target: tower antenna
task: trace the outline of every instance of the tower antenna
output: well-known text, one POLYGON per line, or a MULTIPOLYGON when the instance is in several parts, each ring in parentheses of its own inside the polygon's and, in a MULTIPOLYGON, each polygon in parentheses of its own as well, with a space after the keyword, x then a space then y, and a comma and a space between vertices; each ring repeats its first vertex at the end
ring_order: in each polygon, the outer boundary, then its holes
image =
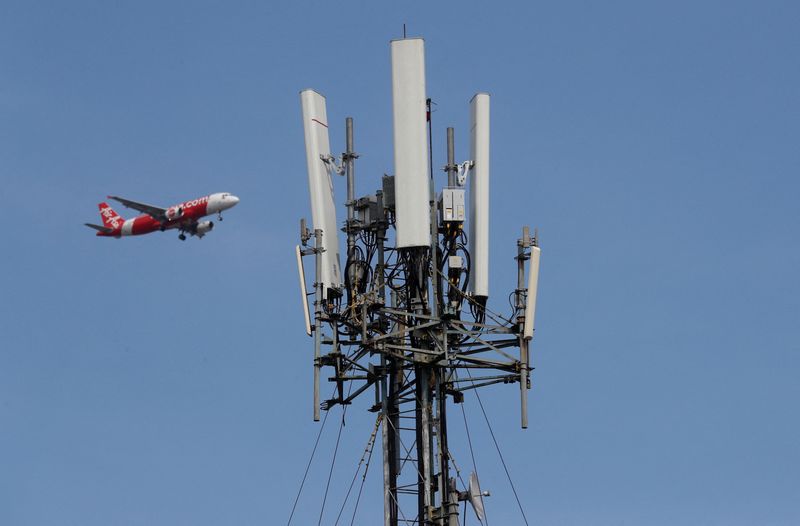
POLYGON ((338 169, 329 148, 325 99, 312 89, 301 92, 313 221, 312 229, 301 226, 302 246, 296 248, 303 301, 307 295, 302 257, 315 258, 313 323, 306 315, 306 331, 314 337, 314 420, 336 405, 350 406, 360 395, 371 391, 369 411, 379 413, 383 468, 384 526, 410 521, 419 526, 459 526, 459 502, 469 500, 481 520, 485 505, 477 474, 471 474, 469 486, 458 485, 446 417, 451 404, 463 404, 465 391, 497 384, 519 384, 522 428, 526 428, 536 294, 540 256, 538 237, 526 225, 516 244, 515 268, 517 279, 511 292, 512 312, 505 317, 489 307, 489 95, 479 91, 471 101, 470 159, 457 162, 454 128, 446 128, 447 160, 439 190, 432 175, 430 101, 426 92, 424 40, 408 37, 403 23, 403 39, 391 41, 394 174, 384 176, 376 193, 355 198, 354 119, 346 118, 346 146, 338 169), (338 232, 333 205, 333 171, 346 174, 346 261, 340 273, 338 232), (322 368, 335 387, 331 399, 319 401, 319 385, 322 368))

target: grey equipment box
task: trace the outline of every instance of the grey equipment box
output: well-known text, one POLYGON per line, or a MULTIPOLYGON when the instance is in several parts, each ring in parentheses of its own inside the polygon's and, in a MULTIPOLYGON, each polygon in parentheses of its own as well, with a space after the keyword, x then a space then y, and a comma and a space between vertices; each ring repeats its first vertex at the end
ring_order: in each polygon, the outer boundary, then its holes
POLYGON ((463 222, 465 219, 465 190, 462 188, 448 187, 442 190, 442 195, 440 203, 441 218, 442 222, 463 222))
POLYGON ((375 195, 370 195, 356 200, 354 208, 355 213, 355 217, 361 224, 361 226, 367 228, 380 219, 381 215, 378 210, 377 199, 375 195))
POLYGON ((395 193, 394 176, 384 175, 382 179, 383 203, 385 209, 394 210, 395 206, 395 193))

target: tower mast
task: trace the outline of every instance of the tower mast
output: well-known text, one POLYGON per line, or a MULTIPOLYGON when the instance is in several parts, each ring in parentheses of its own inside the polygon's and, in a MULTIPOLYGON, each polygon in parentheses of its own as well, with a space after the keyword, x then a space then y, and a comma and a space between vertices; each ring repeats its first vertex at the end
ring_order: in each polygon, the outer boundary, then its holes
MULTIPOLYGON (((529 344, 532 339, 539 257, 538 239, 525 227, 517 245, 515 302, 508 318, 488 309, 488 94, 480 93, 472 100, 471 159, 457 164, 454 128, 447 128, 447 181, 437 194, 434 178, 429 177, 429 139, 426 118, 424 43, 421 39, 404 39, 391 42, 395 157, 395 175, 382 177, 381 188, 372 194, 355 199, 354 119, 346 118, 346 150, 338 160, 330 153, 325 98, 312 90, 301 91, 310 190, 314 222, 312 232, 302 226, 300 256, 315 256, 314 324, 307 323, 314 338, 314 419, 319 420, 319 411, 348 404, 372 388, 376 400, 369 410, 380 414, 384 496, 384 525, 458 526, 459 500, 471 501, 480 519, 483 508, 482 495, 470 476, 470 486, 459 490, 452 474, 447 421, 448 403, 463 403, 465 391, 500 383, 519 383, 522 427, 527 427, 527 396, 530 368, 529 344), (346 258, 344 268, 339 268, 337 231, 333 201, 333 175, 347 176, 346 258), (332 368, 329 380, 337 385, 332 399, 319 402, 319 385, 322 368, 332 368), (470 231, 475 239, 466 239, 466 182, 471 190, 470 231), (527 285, 525 279, 526 261, 531 261, 527 285)), ((307 294, 301 260, 302 291, 307 294)))

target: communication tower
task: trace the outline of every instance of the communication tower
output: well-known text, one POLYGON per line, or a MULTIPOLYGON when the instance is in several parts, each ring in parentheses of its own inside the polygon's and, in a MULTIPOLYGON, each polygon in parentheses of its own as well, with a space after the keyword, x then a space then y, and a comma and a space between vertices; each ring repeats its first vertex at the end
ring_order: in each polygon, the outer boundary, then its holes
POLYGON ((312 229, 301 219, 301 243, 296 249, 306 329, 314 341, 313 419, 338 404, 347 405, 364 393, 375 392, 371 410, 379 414, 383 467, 385 526, 404 524, 458 526, 459 501, 470 501, 480 519, 483 515, 483 497, 474 472, 467 486, 459 488, 453 472, 448 444, 447 410, 450 403, 462 404, 465 391, 495 384, 519 384, 521 427, 527 428, 527 399, 530 386, 530 347, 533 336, 540 254, 537 236, 524 227, 516 248, 516 287, 511 293, 514 312, 507 318, 489 309, 489 259, 490 95, 478 92, 470 102, 470 159, 456 162, 453 128, 447 128, 446 184, 437 191, 432 172, 430 150, 430 100, 426 94, 424 41, 418 37, 391 41, 394 152, 394 174, 382 176, 380 187, 373 195, 354 197, 355 160, 352 118, 346 118, 346 151, 338 158, 331 153, 325 97, 311 89, 300 92, 312 213, 312 229), (340 267, 339 234, 333 192, 335 173, 346 177, 345 264, 340 267), (320 401, 320 376, 323 368, 332 370, 333 398, 320 401), (315 268, 313 292, 307 291, 303 257, 313 257, 315 268), (313 318, 306 299, 313 294, 313 318))

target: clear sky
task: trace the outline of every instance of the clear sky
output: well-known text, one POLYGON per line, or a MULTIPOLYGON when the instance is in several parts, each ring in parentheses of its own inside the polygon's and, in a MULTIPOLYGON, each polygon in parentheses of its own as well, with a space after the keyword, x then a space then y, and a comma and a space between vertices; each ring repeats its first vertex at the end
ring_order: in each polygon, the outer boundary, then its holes
MULTIPOLYGON (((0 4, 0 200, 4 209, 0 276, 0 525, 284 525, 319 426, 311 421, 311 342, 303 333, 293 254, 300 216, 310 217, 298 91, 311 86, 327 96, 334 149, 343 150, 344 117, 355 118, 358 194, 372 193, 392 166, 389 40, 407 33, 426 38, 429 95, 437 102, 434 124, 435 166, 444 165, 445 126, 456 127, 457 158, 467 158, 468 101, 476 91, 489 91, 492 98, 492 290, 512 289, 514 241, 524 223, 539 227, 543 252, 529 430, 519 430, 517 388, 497 385, 483 396, 531 525, 800 525, 800 247, 800 147, 800 6, 791 1, 431 2, 43 2, 6 0, 0 4), (242 200, 205 239, 180 242, 174 232, 121 240, 99 239, 81 223, 98 221, 96 204, 110 193, 163 206, 216 191, 232 191, 242 200)), ((491 524, 523 524, 473 398, 466 403, 491 524)), ((373 422, 365 401, 350 408, 324 524, 332 524, 373 422)), ((336 427, 325 433, 294 525, 316 524, 336 427)), ((356 524, 381 523, 379 463, 372 465, 356 524)), ((457 417, 450 435, 463 471, 471 469, 457 417)), ((505 308, 505 293, 489 299, 497 311, 505 308)), ((344 181, 335 188, 343 202, 344 181)))

